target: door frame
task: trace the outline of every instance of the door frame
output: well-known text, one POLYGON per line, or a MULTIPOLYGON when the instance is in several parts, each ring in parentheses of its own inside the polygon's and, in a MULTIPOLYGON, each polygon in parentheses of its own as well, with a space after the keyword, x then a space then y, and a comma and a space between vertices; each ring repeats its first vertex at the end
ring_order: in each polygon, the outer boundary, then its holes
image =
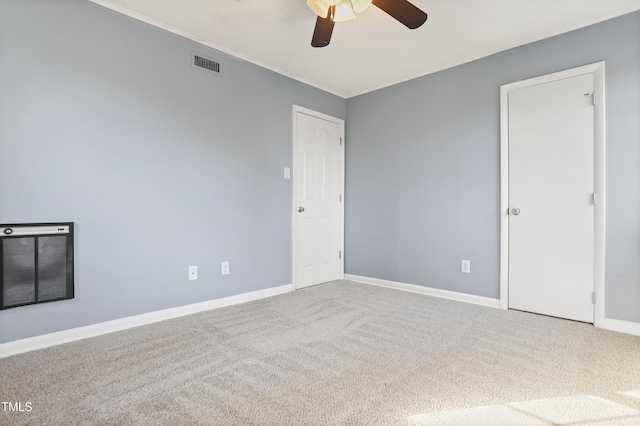
POLYGON ((508 212, 509 206, 509 116, 508 112, 510 91, 586 74, 594 74, 594 91, 595 95, 594 118, 594 185, 596 196, 594 211, 594 290, 596 295, 594 307, 594 326, 603 328, 605 317, 605 207, 606 203, 605 184, 605 61, 595 63, 500 86, 501 158, 501 183, 500 226, 501 231, 500 244, 500 309, 508 309, 509 289, 509 218, 508 212))
POLYGON ((340 129, 340 137, 342 141, 340 148, 343 151, 341 156, 342 160, 338 167, 342 176, 342 180, 339 190, 342 197, 340 208, 339 223, 340 228, 339 232, 340 238, 339 246, 342 254, 339 264, 339 279, 344 279, 344 228, 345 182, 345 121, 341 119, 300 106, 294 104, 292 108, 292 171, 291 188, 292 194, 291 217, 291 227, 292 231, 291 236, 292 282, 294 289, 298 289, 298 284, 296 281, 296 262, 297 256, 295 243, 297 230, 295 216, 297 212, 296 207, 298 203, 296 187, 297 180, 300 173, 296 162, 297 154, 297 136, 298 114, 303 114, 338 124, 340 129))

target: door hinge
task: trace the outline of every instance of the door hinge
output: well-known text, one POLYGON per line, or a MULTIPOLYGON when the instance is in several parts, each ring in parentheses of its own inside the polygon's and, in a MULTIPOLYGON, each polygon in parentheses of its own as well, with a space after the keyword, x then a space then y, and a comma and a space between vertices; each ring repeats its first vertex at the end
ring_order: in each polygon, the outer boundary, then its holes
POLYGON ((596 292, 594 292, 596 291, 592 292, 592 303, 595 304, 596 302, 596 292))
POLYGON ((592 102, 593 106, 596 106, 597 102, 597 96, 596 92, 593 92, 592 97, 592 102))
POLYGON ((344 144, 343 143, 343 139, 344 138, 340 137, 340 145, 344 144))
POLYGON ((342 202, 342 194, 339 194, 339 201, 342 202))
POLYGON ((598 204, 597 203, 597 194, 595 191, 592 195, 592 200, 594 205, 598 204))
POLYGON ((339 259, 342 259, 342 253, 343 252, 339 251, 339 259))

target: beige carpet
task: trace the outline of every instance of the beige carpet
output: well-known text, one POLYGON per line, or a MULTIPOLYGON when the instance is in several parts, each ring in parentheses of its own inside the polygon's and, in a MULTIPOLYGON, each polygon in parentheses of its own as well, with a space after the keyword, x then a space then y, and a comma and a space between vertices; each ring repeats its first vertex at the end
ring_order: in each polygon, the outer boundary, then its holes
POLYGON ((552 425, 640 425, 640 337, 599 330, 590 325, 524 313, 487 308, 340 280, 267 299, 199 314, 6 358, 0 360, 0 400, 32 405, 30 412, 0 411, 1 425, 343 425, 398 425, 411 424, 456 425, 552 425))

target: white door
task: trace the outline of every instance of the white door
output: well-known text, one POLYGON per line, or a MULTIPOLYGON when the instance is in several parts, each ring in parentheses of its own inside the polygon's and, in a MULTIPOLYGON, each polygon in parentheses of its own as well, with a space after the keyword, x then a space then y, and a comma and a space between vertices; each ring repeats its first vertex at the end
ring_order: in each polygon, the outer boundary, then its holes
POLYGON ((294 282, 296 289, 343 278, 343 218, 344 146, 343 142, 344 124, 341 120, 298 107, 294 111, 294 168, 293 172, 294 200, 293 223, 294 227, 293 248, 294 282))
POLYGON ((509 91, 508 96, 508 292, 508 304, 510 308, 591 323, 595 322, 592 296, 594 287, 594 73, 581 75, 509 91))

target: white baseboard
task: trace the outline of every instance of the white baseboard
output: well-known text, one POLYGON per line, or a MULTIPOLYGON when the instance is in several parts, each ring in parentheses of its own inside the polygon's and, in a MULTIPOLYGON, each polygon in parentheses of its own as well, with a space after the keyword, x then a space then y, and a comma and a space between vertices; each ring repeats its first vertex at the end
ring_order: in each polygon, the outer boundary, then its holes
MULTIPOLYGON (((346 274, 344 279, 361 283, 385 287, 427 295, 442 298, 485 306, 496 308, 500 308, 500 300, 461 293, 442 290, 410 284, 360 276, 346 274)), ((618 320, 609 318, 605 318, 597 327, 607 330, 640 336, 640 323, 618 320)))
POLYGON ((629 334, 637 336, 640 336, 640 323, 633 322, 608 318, 605 318, 600 327, 607 330, 614 331, 629 334))
MULTIPOLYGON (((293 284, 280 286, 208 301, 148 313, 105 322, 0 344, 0 358, 6 357, 48 347, 123 330, 174 318, 262 299, 294 291, 293 284)), ((344 279, 361 283, 395 289, 468 303, 495 308, 500 308, 500 300, 496 299, 443 290, 403 283, 348 274, 344 274, 344 279)), ((640 336, 640 323, 604 318, 601 328, 613 331, 640 336)))
POLYGON ((411 284, 402 283, 374 278, 345 274, 345 280, 349 280, 361 283, 396 289, 425 295, 452 300, 484 306, 495 308, 500 308, 500 300, 491 298, 444 290, 427 287, 411 284))
POLYGON ((293 284, 280 286, 227 297, 148 313, 109 321, 48 334, 0 344, 0 358, 40 349, 123 330, 183 316, 257 300, 290 292, 294 290, 293 284))

